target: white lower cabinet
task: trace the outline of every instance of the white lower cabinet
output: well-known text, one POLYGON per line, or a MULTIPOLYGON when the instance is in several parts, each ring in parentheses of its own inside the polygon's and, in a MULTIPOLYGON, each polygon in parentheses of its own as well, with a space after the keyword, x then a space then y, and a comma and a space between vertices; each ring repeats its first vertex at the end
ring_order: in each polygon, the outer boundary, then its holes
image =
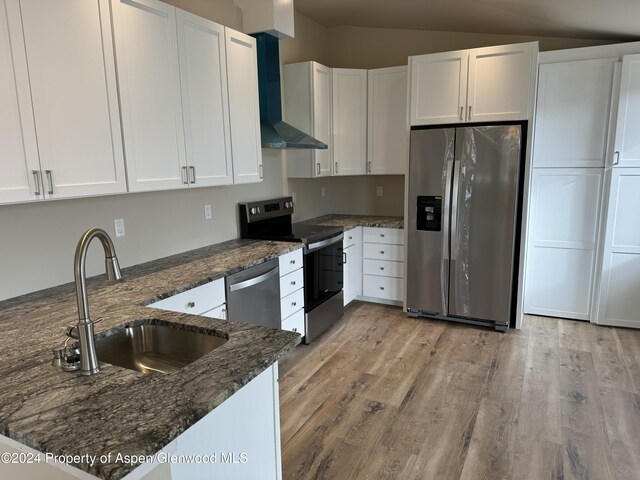
POLYGON ((224 277, 210 282, 148 305, 148 307, 182 313, 189 313, 195 315, 209 316, 215 318, 226 318, 226 312, 222 312, 225 307, 226 298, 224 277))
POLYGON ((304 281, 303 258, 302 248, 283 255, 279 257, 280 287, 281 327, 283 330, 287 330, 299 333, 304 337, 306 333, 305 324, 304 301, 304 281))
POLYGON ((384 303, 400 304, 404 298, 404 231, 400 229, 363 227, 362 278, 362 296, 367 300, 374 301, 378 300, 384 303))
POLYGON ((612 174, 604 247, 602 281, 600 295, 599 313, 597 323, 607 325, 640 328, 640 208, 640 168, 615 168, 612 174))
POLYGON ((343 243, 344 262, 343 269, 343 297, 345 306, 362 294, 362 227, 356 227, 345 232, 343 243))

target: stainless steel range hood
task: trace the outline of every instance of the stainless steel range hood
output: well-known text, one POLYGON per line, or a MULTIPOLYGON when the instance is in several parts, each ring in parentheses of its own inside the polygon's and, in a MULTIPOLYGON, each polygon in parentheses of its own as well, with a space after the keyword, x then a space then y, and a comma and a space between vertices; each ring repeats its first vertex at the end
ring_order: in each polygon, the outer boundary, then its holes
POLYGON ((278 39, 267 33, 257 33, 252 35, 257 39, 257 46, 261 131, 262 147, 280 149, 290 148, 309 149, 328 149, 327 145, 294 127, 282 121, 282 107, 280 77, 280 67, 278 39))

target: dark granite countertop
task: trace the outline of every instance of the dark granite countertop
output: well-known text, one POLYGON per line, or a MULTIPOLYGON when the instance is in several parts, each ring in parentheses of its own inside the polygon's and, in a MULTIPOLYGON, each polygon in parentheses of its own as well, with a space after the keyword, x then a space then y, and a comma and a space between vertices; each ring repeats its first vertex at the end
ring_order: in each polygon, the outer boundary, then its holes
MULTIPOLYGON (((51 366, 52 348, 63 343, 66 326, 78 322, 74 285, 69 284, 0 302, 0 343, 2 350, 0 361, 0 433, 37 450, 58 455, 99 455, 118 452, 129 455, 153 455, 301 342, 299 334, 256 326, 148 308, 144 305, 274 258, 302 246, 295 243, 243 240, 234 240, 124 269, 122 282, 110 283, 103 276, 88 280, 91 318, 103 318, 96 326, 96 334, 134 320, 180 323, 187 328, 208 330, 229 338, 225 344, 184 368, 169 374, 146 375, 104 363, 100 374, 89 376, 65 372, 51 366)), ((104 479, 119 479, 133 470, 135 466, 114 463, 80 464, 73 465, 104 479)))
POLYGON ((330 214, 306 220, 300 223, 306 223, 327 226, 341 226, 347 229, 353 228, 358 226, 371 227, 378 227, 404 229, 404 218, 401 216, 381 216, 359 215, 335 214, 330 214))

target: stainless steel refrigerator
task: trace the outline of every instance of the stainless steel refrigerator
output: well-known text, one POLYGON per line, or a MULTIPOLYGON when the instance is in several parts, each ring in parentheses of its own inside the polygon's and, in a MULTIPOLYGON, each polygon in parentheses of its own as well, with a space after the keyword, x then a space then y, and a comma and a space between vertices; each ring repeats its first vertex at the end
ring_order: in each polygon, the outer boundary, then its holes
POLYGON ((524 124, 475 126, 455 128, 414 128, 411 132, 408 194, 407 313, 413 316, 425 316, 495 327, 499 330, 507 330, 514 313, 515 291, 518 263, 521 200, 520 195, 520 175, 524 152, 523 142, 524 124))

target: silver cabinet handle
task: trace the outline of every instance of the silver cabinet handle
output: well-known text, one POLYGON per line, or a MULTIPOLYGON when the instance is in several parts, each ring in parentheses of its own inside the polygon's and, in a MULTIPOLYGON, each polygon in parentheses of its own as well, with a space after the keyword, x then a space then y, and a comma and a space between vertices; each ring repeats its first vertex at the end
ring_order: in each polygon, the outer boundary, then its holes
POLYGON ((295 265, 296 261, 297 260, 290 260, 290 264, 295 265))
POLYGON ((381 253, 379 254, 383 254, 386 252, 383 250, 379 252, 381 253))
POLYGON ((52 170, 45 170, 45 174, 46 174, 49 187, 48 193, 50 194, 54 194, 54 189, 52 175, 52 170))
POLYGON ((372 169, 372 163, 373 162, 369 161, 367 163, 367 173, 371 173, 372 169))
POLYGON ((384 287, 379 287, 380 290, 384 290, 384 287))
POLYGON ((463 121, 464 106, 460 106, 460 121, 463 121))
POLYGON ((291 302, 291 304, 294 308, 297 304, 297 302, 291 302))
POLYGON ((186 307, 189 308, 194 308, 195 306, 195 302, 191 301, 187 303, 186 307))
POLYGON ((188 167, 184 166, 181 169, 182 174, 181 175, 182 183, 184 184, 188 184, 189 182, 189 178, 188 167))
POLYGON ((351 240, 354 238, 351 236, 349 236, 348 239, 351 240))
POLYGON ((263 166, 261 163, 259 166, 259 175, 260 179, 263 179, 264 178, 263 171, 263 166))
POLYGON ((379 270, 384 271, 384 267, 379 267, 379 270))
POLYGON ((468 110, 468 116, 467 120, 471 120, 472 107, 473 106, 469 105, 468 110))
POLYGON ((615 160, 613 163, 613 166, 615 166, 619 164, 620 154, 619 150, 614 152, 615 160))
POLYGON ((191 175, 190 183, 193 184, 197 183, 196 182, 196 173, 195 168, 194 166, 190 166, 189 168, 191 175))
POLYGON ((222 319, 226 319, 226 309, 222 309, 221 311, 221 315, 222 319))
POLYGON ((335 162, 335 174, 338 174, 338 162, 335 162))
POLYGON ((343 252, 343 264, 347 264, 347 252, 343 252))
POLYGON ((295 333, 297 333, 297 328, 295 327, 291 330, 295 333))
POLYGON ((380 237, 384 238, 385 236, 385 234, 380 234, 380 237))
POLYGON ((35 190, 34 194, 38 196, 41 195, 41 188, 40 190, 41 184, 41 172, 38 170, 32 170, 32 173, 34 177, 35 190))
POLYGON ((316 164, 316 175, 320 175, 321 171, 321 166, 319 162, 317 163, 316 164))
POLYGON ((296 281, 291 281, 291 285, 294 286, 296 285, 296 281))

